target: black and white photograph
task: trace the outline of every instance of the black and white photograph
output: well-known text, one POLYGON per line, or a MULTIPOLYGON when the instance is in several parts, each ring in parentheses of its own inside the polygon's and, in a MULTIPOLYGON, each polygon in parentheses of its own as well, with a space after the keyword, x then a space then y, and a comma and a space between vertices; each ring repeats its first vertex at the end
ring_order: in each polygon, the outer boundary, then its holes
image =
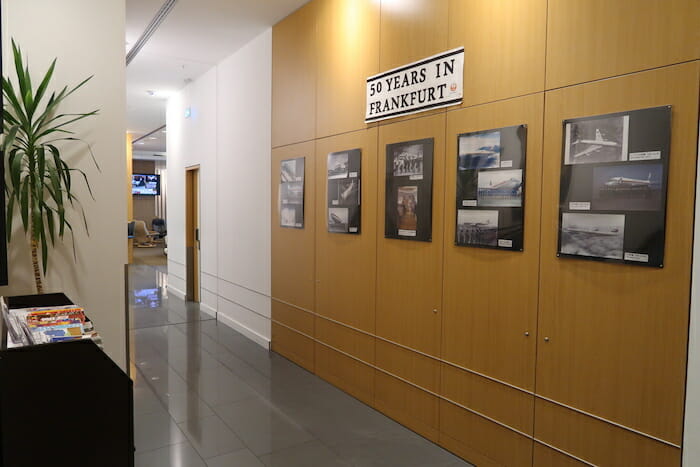
POLYGON ((280 185, 281 201, 282 204, 303 204, 303 194, 304 186, 303 182, 290 182, 288 183, 284 183, 280 185))
POLYGON ((586 119, 578 119, 567 122, 565 128, 565 161, 566 165, 626 161, 628 152, 629 126, 629 115, 624 115, 605 117, 597 117, 586 119))
POLYGON ((671 106, 660 106, 651 108, 627 110, 611 114, 584 117, 562 121, 563 134, 559 189, 559 256, 651 267, 664 267, 666 211, 671 133, 671 106))
POLYGON ((497 246, 498 242, 498 225, 499 211, 495 210, 481 210, 459 209, 457 217, 456 244, 463 245, 497 246))
POLYGON ((281 182, 291 182, 296 181, 297 174, 296 167, 296 159, 292 159, 290 160, 285 160, 281 162, 281 182))
POLYGON ((662 206, 663 168, 662 164, 626 164, 622 165, 607 165, 594 167, 593 174, 593 192, 592 209, 597 210, 655 211, 660 210, 662 206))
POLYGON ((349 225, 348 221, 349 217, 349 208, 329 208, 328 221, 328 231, 338 233, 347 233, 349 230, 349 225))
POLYGON ((423 175, 423 144, 407 144, 409 145, 399 146, 394 148, 393 159, 393 176, 412 176, 414 177, 423 175))
POLYGON ((432 241, 433 152, 434 144, 433 138, 386 144, 385 161, 385 200, 384 223, 385 238, 413 241, 421 241, 428 242, 432 241))
POLYGON ((335 185, 336 191, 334 200, 338 202, 333 204, 348 205, 359 205, 359 179, 346 179, 344 180, 339 180, 335 185))
POLYGON ((342 152, 340 153, 332 153, 328 155, 327 167, 328 173, 328 179, 334 179, 347 178, 349 170, 348 156, 348 152, 342 152))
POLYGON ((280 213, 280 225, 283 227, 304 228, 304 181, 305 157, 294 158, 280 161, 280 171, 281 177, 280 181, 278 198, 280 213))
POLYGON ((460 135, 458 142, 458 170, 468 170, 486 168, 496 168, 500 167, 501 155, 501 131, 490 131, 488 132, 474 133, 466 135, 460 135))
POLYGON ((328 233, 360 234, 361 222, 360 194, 361 186, 361 175, 362 153, 360 148, 328 153, 327 158, 327 183, 328 233))
POLYGON ((561 223, 560 254, 615 259, 623 259, 623 252, 625 221, 625 214, 571 213, 563 213, 561 223))
POLYGON ((417 211, 418 199, 418 186, 404 186, 398 188, 397 203, 397 212, 399 235, 403 235, 402 231, 407 232, 405 235, 410 235, 411 231, 415 235, 418 223, 417 211))
POLYGON ((281 208, 280 213, 280 222, 281 226, 286 227, 296 227, 297 222, 296 215, 296 208, 293 206, 286 206, 281 208))
POLYGON ((523 183, 522 169, 513 170, 479 171, 478 176, 478 183, 477 202, 478 206, 517 207, 522 206, 523 183))

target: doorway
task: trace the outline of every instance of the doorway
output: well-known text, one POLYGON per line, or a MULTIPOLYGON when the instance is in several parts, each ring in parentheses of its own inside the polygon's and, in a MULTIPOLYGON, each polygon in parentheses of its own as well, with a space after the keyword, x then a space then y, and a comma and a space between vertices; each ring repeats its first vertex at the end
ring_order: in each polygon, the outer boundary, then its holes
POLYGON ((199 197, 199 166, 186 167, 186 193, 185 191, 186 215, 185 223, 186 229, 186 301, 200 302, 200 252, 199 197))

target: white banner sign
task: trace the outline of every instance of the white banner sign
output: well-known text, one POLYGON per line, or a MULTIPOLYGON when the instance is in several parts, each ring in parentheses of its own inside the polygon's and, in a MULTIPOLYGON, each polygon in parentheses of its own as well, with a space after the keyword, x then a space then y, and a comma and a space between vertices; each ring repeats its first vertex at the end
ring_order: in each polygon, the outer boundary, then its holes
POLYGON ((367 123, 408 114, 416 113, 462 103, 463 88, 464 47, 461 47, 367 78, 366 119, 367 123))

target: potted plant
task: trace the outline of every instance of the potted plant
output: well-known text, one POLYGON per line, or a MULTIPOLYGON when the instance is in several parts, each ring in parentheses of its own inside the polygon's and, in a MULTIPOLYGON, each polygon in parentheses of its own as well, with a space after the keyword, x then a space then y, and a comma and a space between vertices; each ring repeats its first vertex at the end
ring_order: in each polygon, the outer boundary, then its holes
MULTIPOLYGON (((14 62, 15 80, 2 76, 2 90, 4 98, 2 151, 5 168, 5 181, 7 241, 11 242, 15 210, 19 212, 24 232, 29 241, 34 276, 37 293, 43 293, 42 271, 46 274, 49 248, 55 245, 57 240, 63 240, 66 231, 73 233, 73 226, 67 217, 67 210, 79 208, 86 231, 88 227, 84 211, 74 193, 73 175, 78 174, 84 181, 92 198, 92 191, 86 174, 80 169, 70 167, 62 157, 60 144, 80 142, 85 143, 95 165, 99 168, 89 145, 73 134, 71 124, 98 114, 98 109, 85 113, 59 113, 60 105, 72 94, 86 84, 92 76, 72 88, 66 87, 48 94, 56 63, 55 58, 35 90, 27 63, 13 39, 12 44, 14 62), (39 266, 39 250, 41 254, 41 270, 39 266)), ((73 240, 73 250, 75 258, 75 244, 73 240)))

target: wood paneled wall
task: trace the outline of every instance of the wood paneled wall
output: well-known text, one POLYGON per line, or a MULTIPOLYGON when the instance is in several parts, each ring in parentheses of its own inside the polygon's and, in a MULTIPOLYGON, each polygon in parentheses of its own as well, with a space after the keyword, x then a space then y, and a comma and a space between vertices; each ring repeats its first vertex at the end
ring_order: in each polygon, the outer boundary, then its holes
POLYGON ((679 465, 682 436, 700 82, 700 4, 695 0, 615 0, 582 2, 548 0, 314 0, 276 25, 273 31, 272 199, 272 343, 273 349, 414 430, 479 466, 679 465), (663 270, 556 258, 562 119, 671 104, 673 108, 665 266, 663 270), (520 253, 454 246, 457 134, 520 124, 528 125, 524 252, 520 253), (364 124, 365 77, 457 46, 465 46, 464 104, 368 125, 364 124), (422 138, 434 138, 433 239, 428 243, 384 239, 384 169, 386 144, 422 138), (362 149, 362 231, 358 236, 327 233, 326 154, 356 148, 362 149), (306 156, 305 227, 301 230, 278 227, 279 160, 306 156))

